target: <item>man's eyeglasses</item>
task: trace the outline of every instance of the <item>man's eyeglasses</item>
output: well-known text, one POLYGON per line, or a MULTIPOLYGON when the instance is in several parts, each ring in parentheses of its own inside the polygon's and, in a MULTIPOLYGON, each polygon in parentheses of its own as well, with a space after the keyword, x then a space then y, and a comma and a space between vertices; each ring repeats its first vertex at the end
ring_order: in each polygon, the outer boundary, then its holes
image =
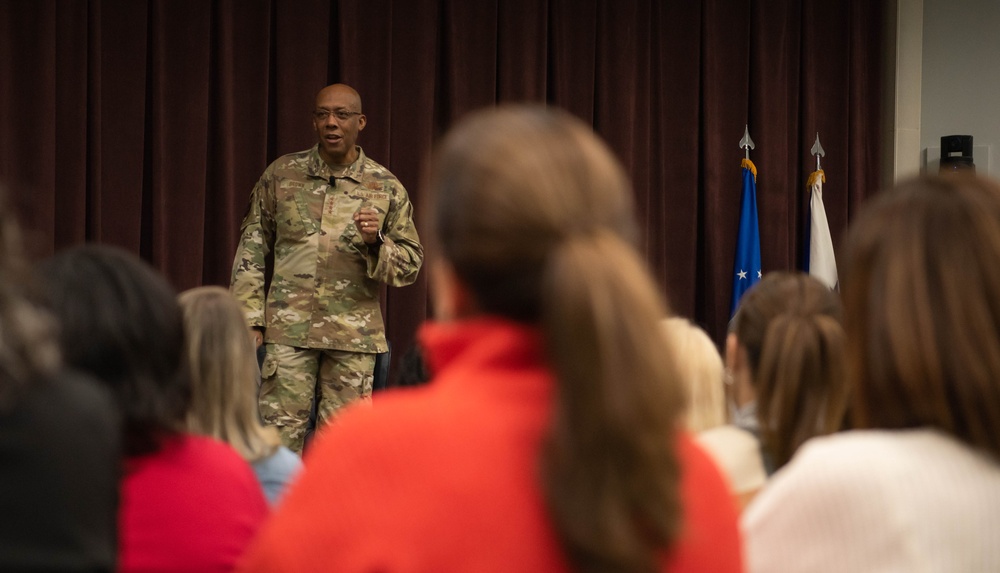
POLYGON ((362 112, 343 110, 329 110, 320 108, 313 111, 314 118, 318 121, 324 121, 328 119, 331 114, 339 120, 347 120, 356 115, 362 115, 362 112))

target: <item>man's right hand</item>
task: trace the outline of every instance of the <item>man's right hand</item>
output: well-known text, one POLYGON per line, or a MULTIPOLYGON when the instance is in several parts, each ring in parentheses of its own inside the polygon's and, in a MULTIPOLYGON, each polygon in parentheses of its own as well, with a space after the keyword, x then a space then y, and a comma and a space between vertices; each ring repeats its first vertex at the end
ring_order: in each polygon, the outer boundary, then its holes
POLYGON ((263 332, 255 328, 250 329, 251 340, 254 342, 255 348, 259 348, 263 343, 263 332))

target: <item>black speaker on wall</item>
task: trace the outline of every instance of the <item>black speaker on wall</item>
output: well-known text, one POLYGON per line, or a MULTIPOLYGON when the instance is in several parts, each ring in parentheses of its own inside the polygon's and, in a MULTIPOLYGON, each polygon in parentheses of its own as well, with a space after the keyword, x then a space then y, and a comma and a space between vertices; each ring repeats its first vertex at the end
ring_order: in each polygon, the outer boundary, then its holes
POLYGON ((969 135, 950 135, 941 137, 941 152, 939 173, 967 170, 975 171, 975 167, 973 159, 973 136, 969 135))

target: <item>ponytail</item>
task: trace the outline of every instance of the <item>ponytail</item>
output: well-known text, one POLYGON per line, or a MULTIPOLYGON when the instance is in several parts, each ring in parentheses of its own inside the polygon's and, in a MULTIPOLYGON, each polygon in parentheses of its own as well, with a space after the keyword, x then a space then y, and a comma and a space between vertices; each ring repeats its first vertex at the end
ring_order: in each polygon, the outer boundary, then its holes
POLYGON ((582 571, 652 571, 657 569, 657 557, 678 535, 682 516, 679 495, 680 469, 671 444, 683 403, 671 353, 667 349, 658 323, 666 312, 655 287, 633 249, 609 230, 567 237, 562 244, 551 250, 542 274, 541 296, 542 326, 557 383, 557 401, 551 429, 542 452, 543 485, 547 503, 563 545, 573 565, 582 571))
POLYGON ((539 326, 556 383, 551 426, 542 441, 539 461, 543 493, 554 529, 573 568, 585 572, 652 571, 678 535, 682 516, 679 491, 680 473, 672 442, 683 406, 682 391, 668 344, 659 324, 666 313, 658 292, 630 241, 636 232, 630 182, 611 150, 580 120, 550 107, 502 107, 472 114, 448 135, 436 155, 428 178, 434 209, 430 210, 431 246, 451 265, 476 302, 476 311, 539 326))
POLYGON ((844 337, 841 324, 829 315, 787 312, 776 317, 767 325, 756 370, 755 381, 762 442, 773 461, 776 470, 788 462, 796 450, 809 438, 839 431, 843 426, 847 404, 847 387, 844 381, 844 337))

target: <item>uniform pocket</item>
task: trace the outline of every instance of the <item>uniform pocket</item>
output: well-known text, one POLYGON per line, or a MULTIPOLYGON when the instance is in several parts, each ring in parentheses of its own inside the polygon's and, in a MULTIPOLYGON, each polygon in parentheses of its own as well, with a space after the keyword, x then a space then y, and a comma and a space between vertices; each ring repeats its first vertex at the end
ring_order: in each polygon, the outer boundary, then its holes
POLYGON ((262 380, 267 380, 275 375, 278 366, 278 362, 276 357, 269 353, 266 354, 261 367, 261 372, 262 380))
POLYGON ((278 228, 277 232, 279 237, 290 239, 300 239, 317 231, 318 224, 311 211, 309 196, 311 192, 310 187, 299 181, 281 181, 276 192, 277 208, 276 224, 278 228))

